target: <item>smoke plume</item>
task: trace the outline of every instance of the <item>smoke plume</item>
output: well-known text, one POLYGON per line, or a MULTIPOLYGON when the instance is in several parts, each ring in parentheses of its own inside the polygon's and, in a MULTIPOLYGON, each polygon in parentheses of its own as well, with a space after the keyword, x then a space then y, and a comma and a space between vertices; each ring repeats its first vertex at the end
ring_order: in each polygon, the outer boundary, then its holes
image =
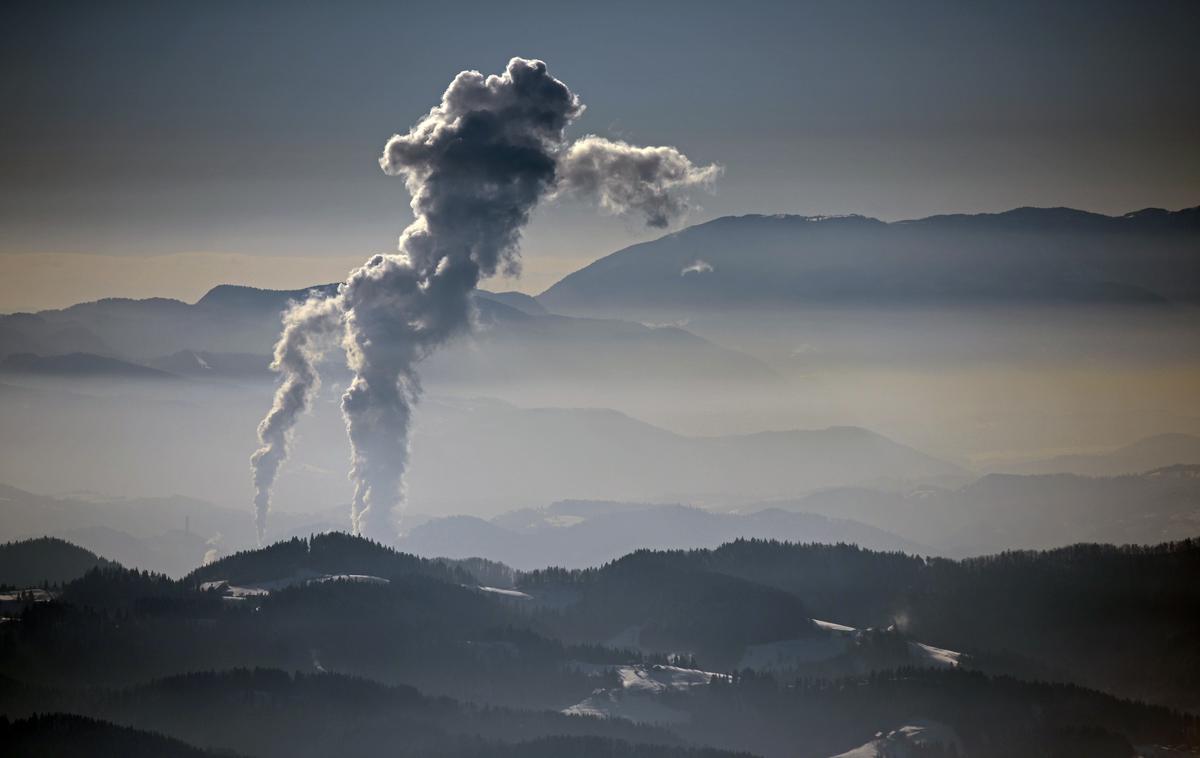
POLYGON ((320 384, 316 365, 335 333, 341 313, 336 301, 313 293, 305 303, 295 304, 285 312, 283 332, 275 347, 271 368, 284 376, 276 391, 272 407, 258 426, 259 447, 251 457, 255 494, 254 500, 257 535, 260 545, 264 538, 272 488, 280 466, 287 456, 292 430, 298 419, 308 408, 320 384))
POLYGON ((620 215, 641 214, 649 227, 665 228, 688 212, 688 194, 694 190, 710 188, 722 171, 718 165, 696 166, 676 148, 667 146, 641 147, 589 135, 572 144, 559 163, 559 193, 596 202, 605 210, 620 215))
POLYGON ((684 193, 711 183, 720 170, 715 166, 697 167, 672 147, 641 148, 589 136, 568 147, 564 131, 585 110, 578 97, 548 73, 544 62, 514 58, 500 76, 465 70, 454 79, 436 106, 405 134, 389 139, 379 163, 386 174, 405 178, 415 219, 402 233, 397 253, 377 255, 352 272, 333 298, 314 297, 288 311, 273 366, 284 375, 272 409, 259 428, 262 446, 253 458, 260 539, 276 473, 286 455, 290 430, 309 404, 319 383, 315 366, 329 335, 340 326, 343 346, 354 377, 341 400, 352 450, 351 477, 355 485, 352 515, 355 532, 388 543, 395 537, 394 509, 402 500, 413 407, 421 394, 417 364, 440 345, 470 327, 473 314, 471 295, 480 280, 498 272, 518 273, 520 233, 540 199, 553 193, 593 200, 611 212, 642 214, 650 226, 665 226, 688 210, 684 193))

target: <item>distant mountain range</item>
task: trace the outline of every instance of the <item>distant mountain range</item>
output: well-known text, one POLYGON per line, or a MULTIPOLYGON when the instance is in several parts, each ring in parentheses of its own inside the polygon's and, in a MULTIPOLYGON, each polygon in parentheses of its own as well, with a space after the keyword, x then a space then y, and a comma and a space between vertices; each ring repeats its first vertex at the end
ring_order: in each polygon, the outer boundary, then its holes
MULTIPOLYGON (((415 424, 408 490, 410 506, 419 512, 493 514, 519 507, 538 506, 568 497, 703 503, 791 496, 823 487, 870 484, 882 480, 922 480, 961 476, 959 467, 857 426, 710 437, 678 434, 615 411, 591 408, 529 408, 491 400, 429 394, 415 424)), ((5 376, 0 383, 0 478, 32 491, 92 490, 116 494, 179 493, 237 509, 249 503, 248 455, 255 447, 255 425, 270 402, 270 381, 239 385, 193 382, 127 382, 107 393, 88 384, 60 387, 39 380, 19 386, 5 376)), ((348 450, 338 402, 338 381, 335 376, 299 430, 292 460, 279 483, 276 502, 280 511, 348 510, 349 489, 343 466, 348 450)))
MULTIPOLYGON (((887 480, 922 480, 961 476, 959 467, 857 426, 708 437, 679 435, 610 410, 592 409, 517 408, 494 402, 446 403, 437 409, 436 420, 418 429, 412 460, 414 479, 410 490, 414 503, 440 502, 481 503, 505 499, 515 505, 548 503, 566 496, 591 499, 720 502, 745 498, 750 493, 806 491, 841 484, 887 480), (472 481, 451 483, 459 461, 474 461, 472 481), (514 478, 511 474, 534 466, 537 475, 514 478), (519 446, 504 445, 504 439, 525 441, 519 446)), ((438 508, 452 512, 479 512, 468 508, 438 508)))
MULTIPOLYGON (((86 568, 115 561, 123 565, 180 576, 193 569, 209 555, 213 557, 254 545, 252 516, 248 510, 238 511, 219 508, 208 503, 184 497, 143 498, 47 497, 0 484, 0 541, 15 541, 0 546, 0 582, 20 585, 45 579, 53 582, 76 578, 86 568), (22 574, 15 567, 30 567, 30 555, 39 555, 38 569, 22 574)), ((274 518, 274 528, 281 536, 344 528, 349 517, 324 522, 320 517, 299 517, 281 513, 274 518)))
MULTIPOLYGON (((1200 466, 1176 465, 1139 474, 1097 478, 1066 474, 1024 476, 992 474, 959 488, 878 489, 865 486, 834 486, 797 499, 767 501, 729 513, 656 503, 585 500, 559 501, 549 506, 514 510, 489 519, 467 516, 432 517, 409 513, 402 522, 404 534, 396 544, 406 551, 429 557, 484 558, 527 569, 551 565, 578 567, 597 565, 639 548, 678 549, 712 546, 738 538, 775 538, 800 542, 856 544, 871 549, 936 555, 969 556, 1020 548, 1045 549, 1086 541, 1138 544, 1193 538, 1200 533, 1200 466)), ((178 576, 208 557, 219 557, 255 544, 250 509, 226 509, 188 498, 109 499, 85 496, 47 497, 0 485, 0 541, 47 535, 67 539, 109 559, 178 576)), ((275 512, 271 522, 271 534, 283 537, 346 529, 349 521, 345 505, 312 516, 275 512)), ((518 462, 496 461, 499 471, 518 462)))
MULTIPOLYGON (((307 290, 283 291, 224 285, 216 287, 194 304, 162 299, 134 300, 108 299, 40 313, 0 316, 0 373, 75 378, 165 379, 175 376, 222 381, 270 380, 269 357, 280 328, 280 315, 289 301, 305 298, 307 290)), ((471 339, 461 339, 426 363, 423 374, 431 382, 477 381, 481 377, 494 384, 581 382, 601 387, 636 368, 643 383, 680 383, 690 378, 711 382, 747 382, 769 385, 779 380, 767 366, 744 354, 717 345, 677 327, 652 327, 630 321, 583 319, 548 314, 534 299, 524 294, 477 292, 480 328, 471 339)), ((345 370, 336 359, 329 364, 334 375, 345 370)), ((332 284, 312 288, 329 292, 332 284)))
POLYGON ((787 502, 770 502, 771 506, 859 521, 914 541, 935 546, 942 554, 975 555, 1013 549, 1045 549, 1084 541, 1123 544, 1145 544, 1200 536, 1200 465, 1175 465, 1138 474, 1107 477, 1088 477, 1072 474, 1016 475, 992 473, 956 490, 925 486, 908 492, 886 491, 863 488, 835 488, 787 502))
POLYGON ((1049 549, 1082 541, 1141 545, 1200 536, 1200 466, 1175 465, 1134 475, 1098 478, 1067 474, 1022 476, 991 473, 960 488, 875 489, 866 487, 837 487, 818 491, 798 499, 755 503, 730 514, 682 506, 622 502, 562 501, 545 508, 515 510, 487 520, 466 516, 434 518, 414 526, 400 541, 401 548, 421 555, 460 558, 475 556, 500 561, 521 569, 550 565, 578 568, 599 564, 636 549, 677 549, 714 546, 736 538, 773 538, 798 542, 849 543, 873 549, 937 555, 970 556, 1015 549, 1049 549))
POLYGON ((41 356, 31 353, 11 354, 0 360, 0 373, 64 377, 91 377, 115 379, 172 379, 173 375, 165 371, 101 355, 75 352, 62 355, 41 356))
POLYGON ((1061 455, 1003 466, 1000 470, 1007 473, 1034 474, 1069 473, 1093 476, 1110 476, 1139 473, 1176 464, 1200 464, 1200 436, 1180 433, 1165 433, 1145 438, 1105 452, 1086 454, 1061 455))
MULTIPOLYGON (((623 341, 650 336, 659 349, 676 341, 704 343, 683 330, 548 317, 548 312, 641 318, 649 312, 845 303, 862 305, 984 303, 1200 303, 1200 206, 1174 212, 1151 208, 1116 218, 1064 208, 1021 208, 999 214, 951 215, 888 223, 860 216, 751 215, 720 218, 612 253, 565 277, 535 299, 521 293, 479 291, 477 299, 484 322, 508 333, 588 342, 604 335, 623 341)), ((0 357, 20 353, 48 356, 83 353, 143 363, 182 351, 268 355, 279 327, 278 315, 290 302, 313 290, 331 293, 337 285, 321 284, 305 290, 267 290, 234 285, 216 286, 194 304, 168 299, 106 299, 38 313, 0 316, 0 357)))
POLYGON ((805 543, 851 543, 875 550, 917 552, 929 552, 928 548, 859 522, 770 508, 747 514, 720 514, 686 506, 579 501, 563 501, 544 508, 515 511, 488 520, 467 516, 435 518, 415 527, 398 542, 400 549, 420 555, 459 558, 482 556, 524 571, 552 565, 575 569, 599 565, 638 549, 681 549, 716 546, 736 538, 770 538, 805 543))
MULTIPOLYGON (((940 217, 890 224, 860 217, 751 216, 719 219, 613 254, 568 277, 537 299, 518 293, 477 292, 479 328, 421 366, 429 393, 416 422, 408 496, 420 513, 493 513, 573 498, 687 503, 721 508, 756 501, 813 501, 801 509, 872 526, 885 538, 938 551, 974 552, 1026 544, 1049 545, 1084 536, 1115 541, 1153 541, 1196 533, 1185 508, 1151 499, 1141 516, 1116 509, 1091 525, 1074 499, 1059 525, 1043 509, 1022 504, 1040 531, 998 525, 1003 508, 987 514, 996 532, 969 531, 960 518, 992 490, 971 493, 968 508, 959 489, 971 476, 955 465, 858 426, 827 426, 830 418, 851 418, 836 372, 819 375, 840 349, 874 362, 854 366, 936 370, 942 334, 901 318, 891 332, 877 320, 830 319, 839 327, 810 340, 792 320, 767 325, 753 313, 724 332, 710 320, 677 318, 681 313, 723 306, 823 303, 1017 303, 1152 304, 1154 313, 1198 300, 1198 210, 1145 211, 1114 218, 1065 209, 1018 209, 1007 213, 940 217), (697 418, 707 430, 781 428, 755 434, 696 435, 697 418), (849 511, 836 510, 846 492, 865 493, 849 511), (750 346, 770 330, 780 352, 750 346), (920 512, 934 522, 906 521, 896 515, 920 512), (620 320, 558 313, 620 313, 620 320), (633 320, 665 308, 671 318, 633 320)), ((213 533, 243 534, 249 490, 246 462, 274 377, 267 367, 282 308, 309 290, 277 291, 222 284, 193 304, 167 299, 111 299, 38 313, 0 316, 0 477, 36 491, 92 489, 115 493, 188 493, 238 514, 187 534, 179 519, 139 532, 136 520, 80 520, 73 535, 90 548, 173 570, 207 552, 213 533)), ((279 479, 278 509, 320 511, 324 525, 344 529, 346 444, 336 396, 347 375, 333 359, 325 370, 326 390, 297 435, 295 455, 279 479)), ((1138 474, 1179 463, 1200 463, 1200 437, 1163 434, 1120 450, 1006 465, 1002 473, 1138 474)), ((1088 319, 1082 339, 1041 340, 1061 324, 1020 323, 1011 330, 1033 339, 1021 354, 1092 359, 1112 335, 1088 319)), ((1138 322, 1130 340, 1172 356, 1195 330, 1189 322, 1169 332, 1138 322)), ((955 335, 991 360, 1010 357, 984 329, 988 312, 955 335)), ((1030 503, 1053 501, 1060 486, 1084 498, 1090 485, 1044 481, 1030 503)), ((727 522, 709 518, 698 533, 708 540, 728 537, 727 522)), ((834 522, 792 527, 838 538, 834 522)), ((517 552, 528 535, 494 537, 517 552)), ((738 516, 738 529, 766 530, 767 516, 754 526, 738 516)), ((282 530, 312 525, 279 516, 282 530)), ((1096 503, 1126 488, 1122 483, 1094 496, 1096 503)), ((38 536, 10 525, 1 536, 38 536)), ((483 535, 497 523, 472 526, 483 535)))
POLYGON ((1200 211, 1200 207, 1171 212, 1154 208, 1114 217, 1063 208, 1021 208, 998 214, 950 215, 890 223, 860 216, 814 217, 788 215, 724 217, 615 252, 562 279, 537 298, 552 311, 571 314, 646 313, 805 305, 854 304, 858 305, 1000 303, 1121 303, 1125 304, 1196 303, 1200 298, 1200 211))

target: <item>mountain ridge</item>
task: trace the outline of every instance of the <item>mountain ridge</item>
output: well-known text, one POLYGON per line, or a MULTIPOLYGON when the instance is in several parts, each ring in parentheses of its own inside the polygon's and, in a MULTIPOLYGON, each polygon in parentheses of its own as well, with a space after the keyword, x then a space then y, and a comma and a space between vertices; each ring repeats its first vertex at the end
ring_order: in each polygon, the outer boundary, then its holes
POLYGON ((1191 252, 1200 229, 1199 206, 1175 211, 1145 209, 1114 217, 1066 208, 1018 208, 999 213, 940 215, 891 223, 863 216, 740 215, 722 217, 618 250, 570 274, 539 294, 537 299, 552 310, 565 313, 592 313, 621 306, 669 311, 673 307, 713 308, 721 306, 815 302, 961 302, 984 301, 1157 304, 1200 300, 1200 263, 1191 252), (971 260, 972 271, 963 267, 963 260, 971 260))

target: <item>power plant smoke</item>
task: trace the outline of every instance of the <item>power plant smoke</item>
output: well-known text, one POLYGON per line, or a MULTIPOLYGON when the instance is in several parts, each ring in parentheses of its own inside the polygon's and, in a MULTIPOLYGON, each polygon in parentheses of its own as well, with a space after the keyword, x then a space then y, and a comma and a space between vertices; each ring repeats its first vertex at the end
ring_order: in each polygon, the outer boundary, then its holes
POLYGON ((568 146, 564 130, 585 111, 578 97, 548 73, 543 61, 513 58, 500 76, 465 71, 456 76, 435 107, 404 135, 395 135, 386 143, 380 164, 385 173, 405 178, 415 219, 402 233, 397 253, 376 255, 349 275, 331 298, 315 295, 287 310, 273 365, 283 376, 270 411, 259 426, 260 447, 252 458, 259 539, 264 537, 271 490, 297 420, 308 408, 320 383, 316 364, 335 336, 339 337, 354 376, 341 401, 352 450, 351 478, 355 485, 351 519, 356 533, 387 543, 396 537, 395 508, 402 501, 412 410, 421 392, 416 366, 434 349, 471 326, 473 311, 471 296, 479 281, 496 273, 518 274, 520 233, 540 199, 551 195, 587 199, 614 213, 642 216, 650 227, 667 227, 688 210, 686 193, 709 186, 719 173, 717 166, 698 167, 672 147, 638 147, 589 135, 568 146))
POLYGON ((688 211, 687 194, 691 190, 711 187, 722 170, 716 165, 697 167, 676 148, 667 146, 641 147, 589 135, 573 143, 559 161, 557 186, 560 194, 593 201, 609 212, 625 215, 640 214, 649 227, 665 228, 688 211))
POLYGON ((336 300, 312 295, 305 303, 292 305, 284 314, 282 334, 275 346, 271 369, 281 373, 283 378, 276 391, 272 407, 258 426, 259 447, 251 457, 255 495, 255 516, 258 541, 263 542, 272 488, 280 466, 287 456, 291 433, 298 417, 306 411, 320 386, 316 364, 334 336, 341 317, 341 310, 336 300))

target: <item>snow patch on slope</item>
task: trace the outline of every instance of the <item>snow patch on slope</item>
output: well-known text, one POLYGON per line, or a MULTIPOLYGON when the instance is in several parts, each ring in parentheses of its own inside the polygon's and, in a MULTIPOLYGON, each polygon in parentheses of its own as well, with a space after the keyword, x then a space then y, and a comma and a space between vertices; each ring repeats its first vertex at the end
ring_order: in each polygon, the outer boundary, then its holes
POLYGON ((908 647, 911 656, 925 664, 937 668, 954 668, 959 666, 962 655, 960 652, 934 647, 923 643, 910 641, 908 647))
POLYGON ((389 584, 389 580, 377 576, 353 574, 323 574, 303 569, 290 576, 277 579, 240 585, 233 585, 227 580, 214 580, 201 583, 199 589, 208 592, 219 592, 224 600, 236 601, 265 596, 273 592, 292 587, 318 583, 337 582, 348 582, 381 585, 389 584))
MULTIPOLYGON (((796 639, 783 640, 748 646, 738 664, 739 669, 785 672, 807 665, 829 661, 854 650, 862 638, 863 632, 853 627, 822 620, 812 619, 820 633, 812 636, 796 639)), ((953 668, 959 666, 962 656, 960 652, 936 647, 915 641, 906 641, 908 662, 918 666, 926 666, 934 668, 953 668)))
POLYGON ((831 758, 907 758, 913 754, 914 748, 931 746, 938 743, 947 748, 952 746, 961 754, 962 746, 955 731, 947 725, 932 721, 919 721, 903 726, 886 733, 879 733, 875 739, 861 746, 837 755, 831 758))
POLYGON ((684 723, 691 718, 686 712, 664 705, 658 697, 668 693, 683 693, 695 687, 708 685, 714 678, 727 678, 722 674, 665 665, 646 665, 619 666, 599 664, 573 663, 572 668, 596 677, 615 672, 620 682, 620 687, 598 689, 590 696, 579 703, 564 709, 563 713, 604 718, 622 718, 641 723, 684 723))
POLYGON ((509 598, 525 600, 533 600, 532 596, 526 593, 516 590, 499 588, 481 585, 476 588, 485 593, 493 594, 509 598))

